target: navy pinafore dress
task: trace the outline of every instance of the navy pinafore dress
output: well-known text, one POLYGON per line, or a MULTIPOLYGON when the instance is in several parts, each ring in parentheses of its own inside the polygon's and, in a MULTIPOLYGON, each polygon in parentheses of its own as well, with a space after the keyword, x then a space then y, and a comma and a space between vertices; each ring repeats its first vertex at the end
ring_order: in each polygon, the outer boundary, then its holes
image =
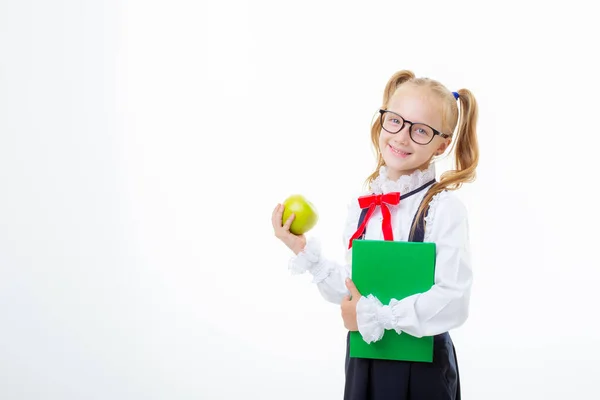
MULTIPOLYGON (((434 347, 433 362, 409 362, 389 360, 367 359, 349 357, 349 332, 347 337, 345 365, 345 380, 344 400, 460 400, 460 383, 457 359, 454 346, 448 332, 434 336, 434 347)), ((417 242, 423 242, 425 233, 424 216, 417 221, 415 214, 412 224, 417 224, 413 234, 408 241, 417 242)), ((405 198, 431 185, 433 181, 420 188, 403 196, 405 198)), ((360 226, 368 209, 364 209, 357 226, 360 226)))

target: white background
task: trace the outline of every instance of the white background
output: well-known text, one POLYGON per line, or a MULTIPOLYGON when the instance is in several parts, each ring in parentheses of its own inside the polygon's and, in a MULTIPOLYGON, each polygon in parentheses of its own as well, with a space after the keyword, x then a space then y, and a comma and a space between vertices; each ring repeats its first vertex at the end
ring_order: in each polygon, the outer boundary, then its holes
POLYGON ((291 277, 286 267, 291 252, 271 234, 270 217, 273 207, 291 193, 303 193, 318 206, 321 221, 311 234, 319 237, 329 258, 343 260, 341 234, 348 200, 374 168, 368 128, 389 76, 401 68, 441 80, 450 90, 469 88, 479 101, 481 159, 477 181, 459 192, 469 210, 475 279, 470 320, 452 333, 459 359, 464 399, 596 398, 599 350, 597 320, 599 266, 596 256, 597 201, 593 194, 599 130, 597 23, 585 2, 386 2, 146 1, 0 1, 0 399, 342 399, 345 334, 337 306, 325 302, 307 276, 291 277))

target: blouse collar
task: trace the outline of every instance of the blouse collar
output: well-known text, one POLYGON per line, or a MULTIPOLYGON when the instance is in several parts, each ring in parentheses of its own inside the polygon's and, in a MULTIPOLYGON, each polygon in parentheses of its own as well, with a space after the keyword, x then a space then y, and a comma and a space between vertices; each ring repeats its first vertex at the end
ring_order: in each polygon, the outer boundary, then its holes
POLYGON ((389 179, 387 172, 387 168, 385 165, 380 167, 378 175, 371 184, 371 191, 376 194, 383 194, 391 192, 400 192, 402 195, 418 188, 435 178, 435 164, 431 162, 427 169, 423 170, 417 170, 408 175, 402 175, 396 180, 389 179))

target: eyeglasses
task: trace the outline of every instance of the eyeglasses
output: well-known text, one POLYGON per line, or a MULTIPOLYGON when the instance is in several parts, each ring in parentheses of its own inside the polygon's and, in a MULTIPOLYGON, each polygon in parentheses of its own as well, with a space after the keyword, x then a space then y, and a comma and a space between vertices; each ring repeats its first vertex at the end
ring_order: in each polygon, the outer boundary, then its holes
POLYGON ((434 138, 436 134, 444 138, 448 138, 450 135, 442 133, 427 125, 422 123, 414 123, 405 119, 398 114, 391 111, 379 109, 381 126, 384 130, 390 133, 395 134, 401 131, 407 122, 410 126, 410 131, 409 129, 410 138, 416 143, 422 145, 428 145, 434 138))

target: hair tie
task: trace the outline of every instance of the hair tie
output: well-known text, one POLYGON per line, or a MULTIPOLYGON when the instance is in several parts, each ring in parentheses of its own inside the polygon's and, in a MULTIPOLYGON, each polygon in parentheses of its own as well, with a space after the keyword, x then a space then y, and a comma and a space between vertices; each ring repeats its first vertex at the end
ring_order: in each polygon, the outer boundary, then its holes
POLYGON ((454 96, 457 101, 459 97, 459 93, 457 92, 452 92, 452 93, 454 96))

